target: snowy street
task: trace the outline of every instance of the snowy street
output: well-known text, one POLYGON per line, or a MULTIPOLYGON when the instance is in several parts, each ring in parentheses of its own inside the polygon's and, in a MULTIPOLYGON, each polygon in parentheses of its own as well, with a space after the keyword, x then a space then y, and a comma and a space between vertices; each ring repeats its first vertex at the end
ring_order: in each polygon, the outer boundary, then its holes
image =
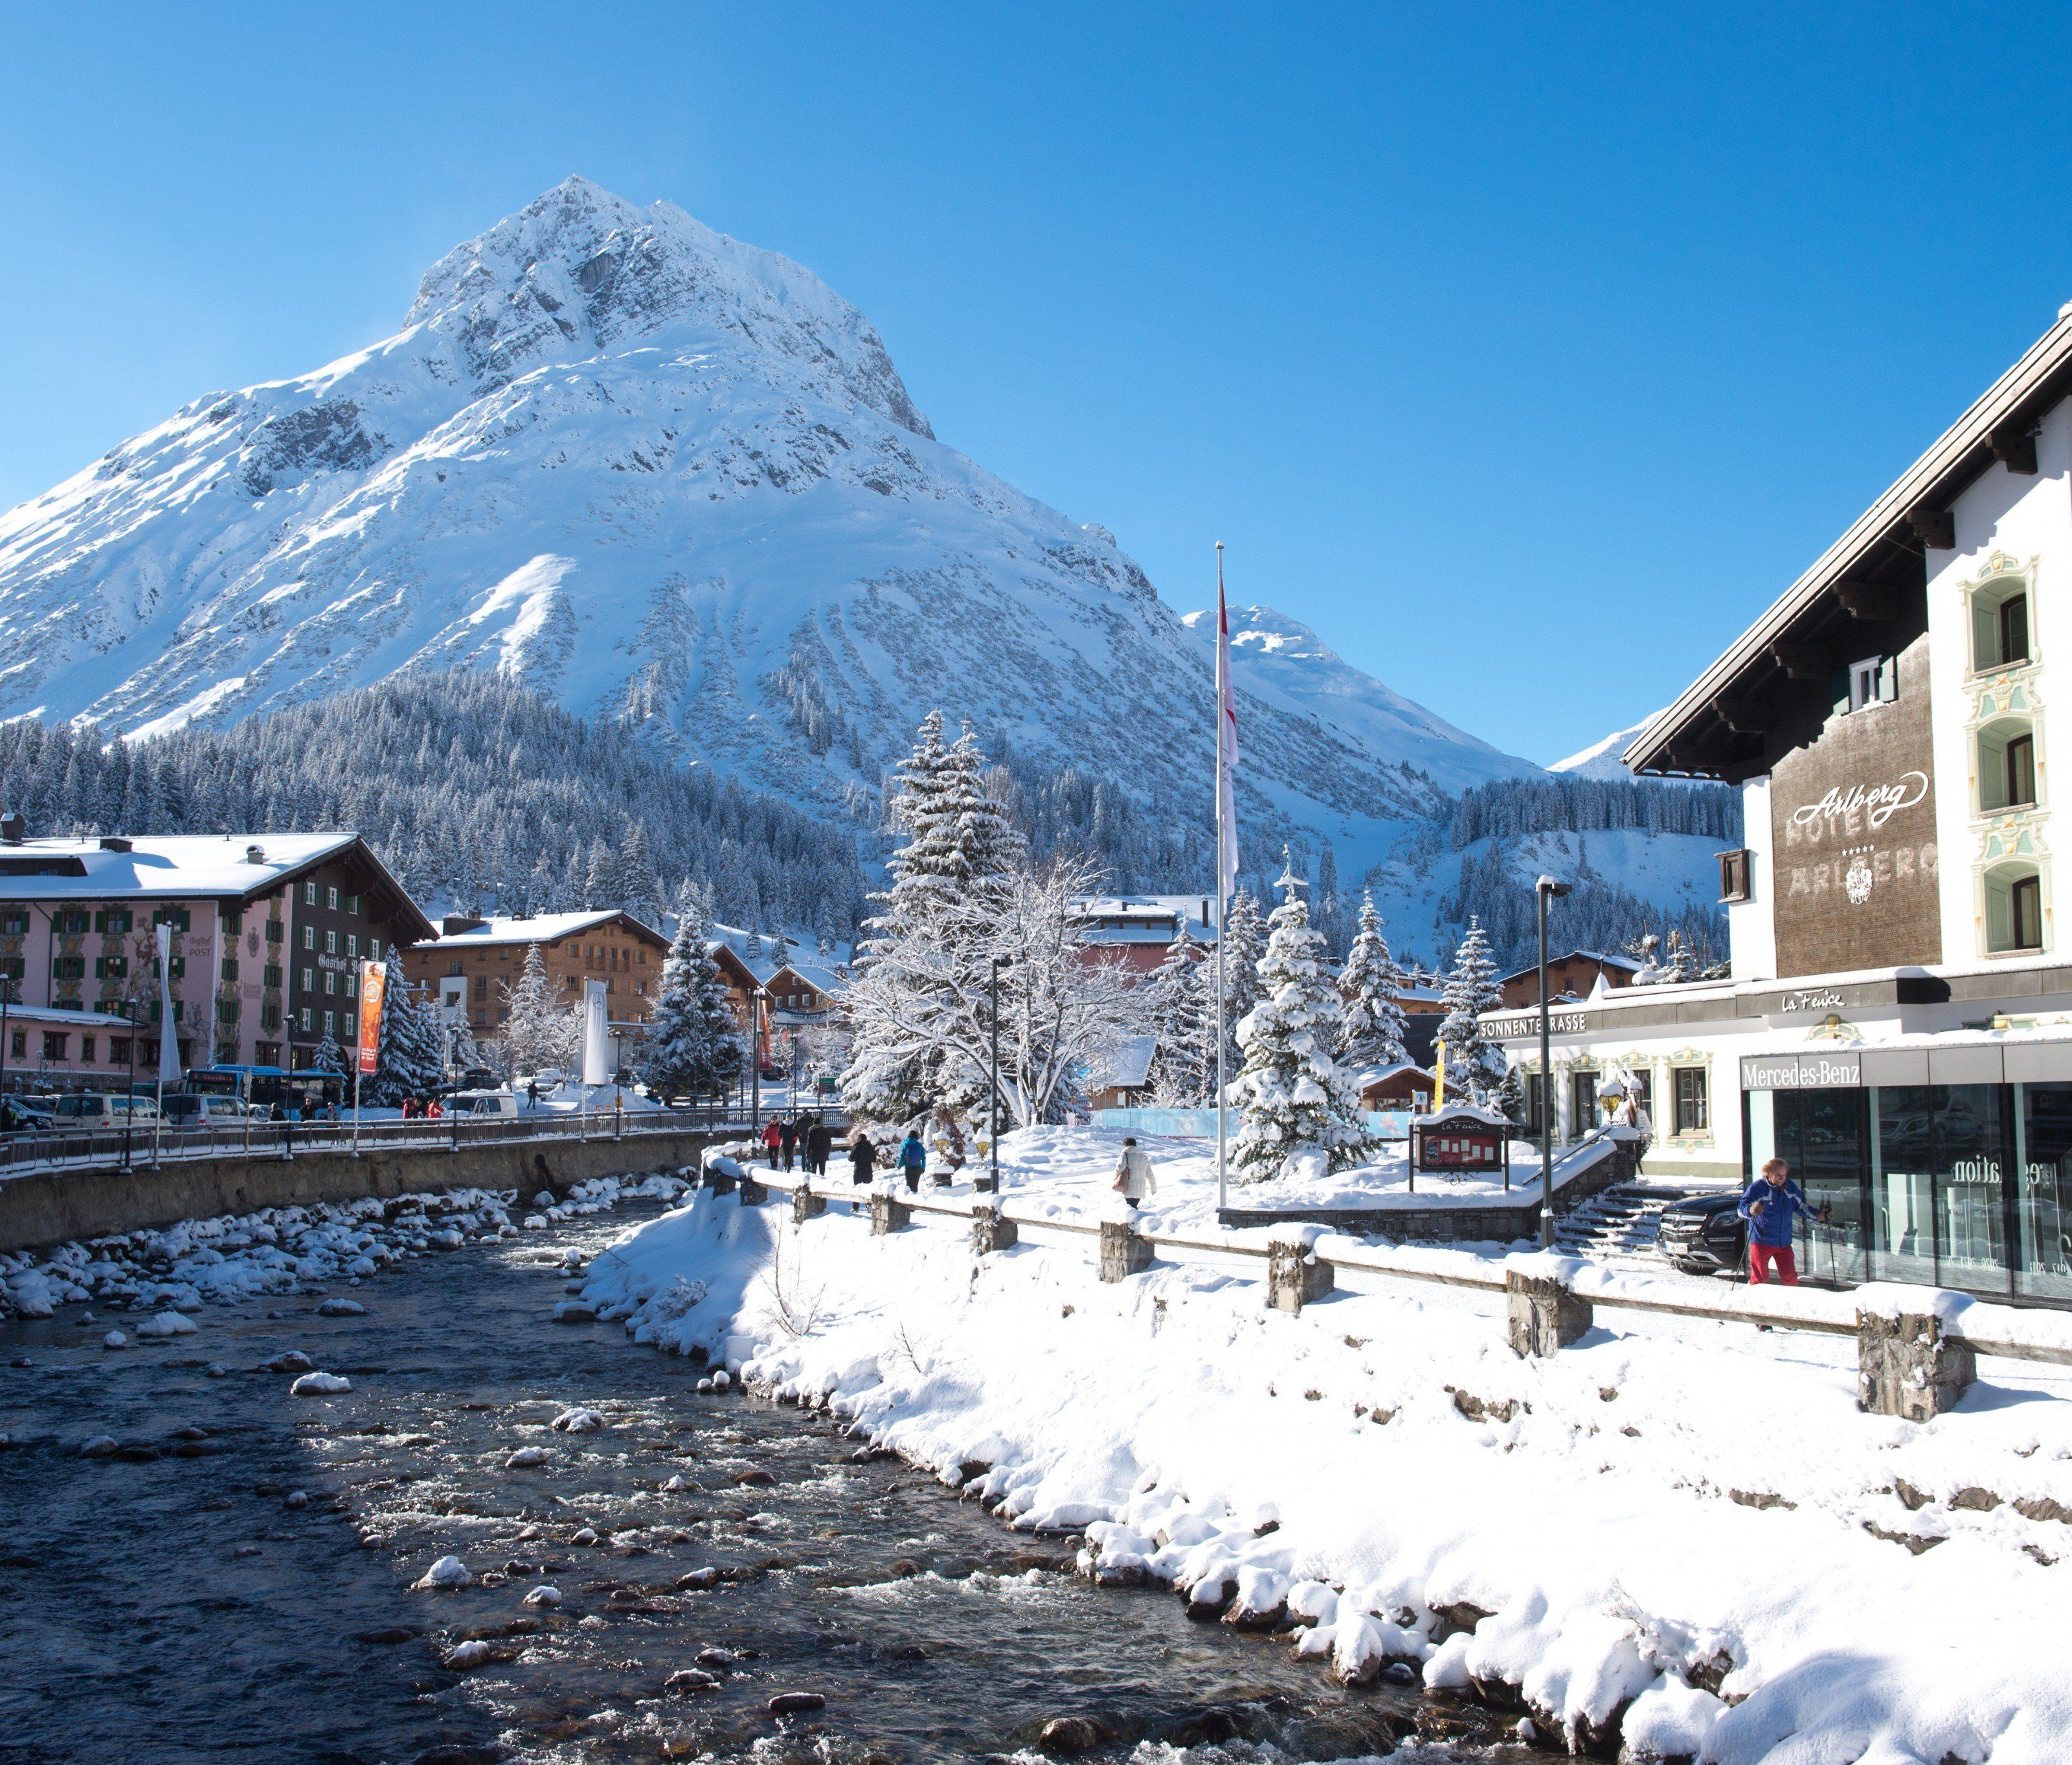
MULTIPOLYGON (((1583 1341, 1548 1360, 1520 1360, 1504 1345, 1499 1295, 1377 1278, 1289 1316, 1266 1310, 1256 1274, 1166 1262, 1112 1286, 1097 1282, 1084 1239, 975 1257, 964 1234, 937 1221, 883 1239, 841 1211, 795 1228, 781 1211, 708 1195, 634 1233, 595 1263, 585 1301, 663 1347, 705 1347, 748 1378, 857 1419, 876 1440, 976 1489, 1022 1528, 1084 1531, 1086 1568, 1102 1579, 1170 1581, 1235 1622, 1289 1627, 1293 1646, 1349 1678, 1408 1672, 1432 1687, 1481 1686, 1586 1739, 1619 1718, 1634 1756, 1904 1762, 1988 1757, 2004 1765, 2062 1760, 2072 1709, 2051 1643, 2072 1615, 2058 1565, 2072 1547, 2072 1372, 1993 1359, 1956 1411, 1921 1426, 1857 1412, 1855 1343, 1847 1338, 1605 1310, 1583 1341), (1867 1625, 1866 1613, 1964 1614, 1963 1623, 1867 1625)), ((1114 1146, 1095 1131, 1042 1130, 1004 1144, 1009 1212, 1098 1218, 1114 1146)), ((1200 1158, 1160 1162, 1160 1225, 1197 1231, 1207 1222, 1200 1158)), ((1848 1302, 1805 1290, 1772 1296, 1781 1314, 1848 1302)))

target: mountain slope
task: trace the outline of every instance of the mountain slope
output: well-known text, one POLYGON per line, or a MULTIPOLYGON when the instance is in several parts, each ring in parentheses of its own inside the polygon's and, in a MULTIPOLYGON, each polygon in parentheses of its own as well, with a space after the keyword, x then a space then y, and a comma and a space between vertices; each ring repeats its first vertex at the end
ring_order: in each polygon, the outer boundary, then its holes
MULTIPOLYGON (((1075 525, 935 440, 868 320, 800 265, 720 236, 666 202, 642 210, 573 178, 435 264, 397 335, 304 376, 203 398, 0 522, 0 714, 95 718, 132 734, 228 722, 414 669, 491 669, 794 800, 874 815, 878 784, 931 705, 1048 763, 1127 771, 1132 790, 1170 817, 1206 813, 1207 652, 1104 529, 1075 525)), ((1263 839, 1326 829, 1377 854, 1403 824, 1434 813, 1441 788, 1530 771, 1347 669, 1301 628, 1261 611, 1240 652, 1247 758, 1240 804, 1263 839), (1325 716, 1301 682, 1334 681, 1325 716)))
POLYGON ((1656 713, 1630 727, 1613 733, 1571 755, 1551 763, 1546 769, 1551 772, 1589 779, 1630 779, 1634 776, 1624 763, 1622 756, 1626 748, 1644 730, 1656 713))

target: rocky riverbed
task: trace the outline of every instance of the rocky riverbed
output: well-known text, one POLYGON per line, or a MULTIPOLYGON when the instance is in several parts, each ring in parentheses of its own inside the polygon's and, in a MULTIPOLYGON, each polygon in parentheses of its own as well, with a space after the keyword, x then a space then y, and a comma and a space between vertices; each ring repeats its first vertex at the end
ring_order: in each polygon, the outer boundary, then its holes
POLYGON ((1099 1590, 1071 1573, 1075 1539, 1017 1536, 931 1477, 858 1447, 824 1419, 698 1384, 706 1370, 630 1346, 617 1326, 553 1319, 574 1271, 616 1231, 610 1208, 656 1204, 601 1189, 548 1215, 482 1195, 354 1218, 273 1221, 272 1291, 218 1305, 195 1278, 269 1242, 248 1220, 60 1260, 48 1313, 0 1323, 0 1703, 6 1756, 28 1762, 243 1757, 430 1765, 493 1759, 927 1760, 1018 1755, 1223 1760, 1523 1756, 1489 1715, 1396 1687, 1341 1692, 1264 1642, 1191 1623, 1170 1595, 1099 1590), (154 1335, 138 1327, 171 1311, 195 1327, 154 1335))

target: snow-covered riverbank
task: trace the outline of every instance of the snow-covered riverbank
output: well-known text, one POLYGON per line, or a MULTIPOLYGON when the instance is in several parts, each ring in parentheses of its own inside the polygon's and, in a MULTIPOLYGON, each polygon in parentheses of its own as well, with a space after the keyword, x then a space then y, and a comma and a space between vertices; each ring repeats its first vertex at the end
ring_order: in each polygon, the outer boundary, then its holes
MULTIPOLYGON (((2072 1758, 2072 1697, 2056 1659, 2072 1610, 2072 1375, 1996 1361, 1958 1411, 1924 1427, 1859 1414, 1848 1339, 1624 1314, 1553 1360, 1527 1363, 1509 1353, 1494 1298, 1420 1285, 1335 1296, 1294 1317, 1265 1310, 1260 1283, 1204 1268, 1162 1266, 1116 1286, 1098 1283, 1086 1249, 1029 1246, 980 1259, 947 1226, 878 1238, 840 1211, 796 1228, 783 1212, 709 1196, 636 1229, 594 1264, 584 1298, 658 1347, 709 1351, 751 1380, 849 1416, 875 1439, 972 1488, 1018 1525, 1083 1531, 1090 1573, 1171 1582, 1233 1621, 1289 1627, 1292 1644, 1352 1678, 1391 1670, 1520 1702, 1581 1740, 1618 1722, 1634 1756, 1696 1755, 1726 1765, 1941 1765, 1947 1759, 2033 1765, 2072 1758)), ((1010 1203, 1097 1210, 1111 1148, 1104 1138, 1050 1131, 1012 1153, 1010 1203)), ((1190 1177, 1161 1193, 1169 1227, 1194 1223, 1190 1177)))

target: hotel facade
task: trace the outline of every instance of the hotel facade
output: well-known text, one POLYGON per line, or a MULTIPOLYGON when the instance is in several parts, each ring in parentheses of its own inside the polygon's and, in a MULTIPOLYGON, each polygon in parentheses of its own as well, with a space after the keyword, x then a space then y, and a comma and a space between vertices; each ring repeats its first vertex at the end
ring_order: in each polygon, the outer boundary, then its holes
POLYGON ((1656 1133, 1643 1172, 1660 1179, 1744 1180, 1774 1154, 1784 1157, 1832 1219, 1800 1245, 1802 1270, 1823 1280, 1921 1282, 2030 1302, 2072 1303, 2072 953, 2058 944, 2057 848, 2072 837, 2055 819, 2049 760, 2060 716, 2072 718, 2072 307, 1626 751, 1639 773, 1722 780, 1743 792, 1745 845, 1719 858, 1732 960, 1728 979, 1596 991, 1552 1009, 1552 1072, 1541 1088, 1536 1007, 1491 1013, 1484 1022, 1571 1139, 1599 1118, 1598 1092, 1614 1076, 1642 1091, 1656 1133))

